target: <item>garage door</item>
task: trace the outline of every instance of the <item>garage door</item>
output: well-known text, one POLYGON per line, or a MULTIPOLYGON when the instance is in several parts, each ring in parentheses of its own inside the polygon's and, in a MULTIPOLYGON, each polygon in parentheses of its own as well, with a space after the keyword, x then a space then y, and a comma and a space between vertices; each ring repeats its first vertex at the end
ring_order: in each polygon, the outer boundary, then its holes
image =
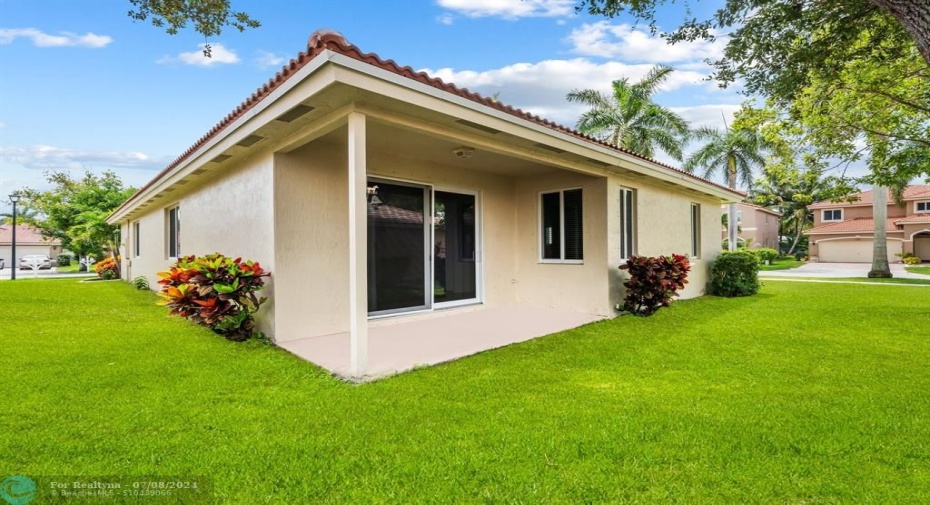
MULTIPOLYGON (((819 262, 846 263, 871 263, 873 256, 873 244, 871 240, 867 239, 843 239, 839 240, 820 241, 817 243, 819 251, 819 262)), ((895 255, 902 252, 902 241, 890 240, 887 242, 889 262, 899 261, 901 259, 895 255)))
POLYGON ((914 244, 915 254, 919 257, 924 261, 930 261, 930 236, 915 236, 914 239, 914 244))

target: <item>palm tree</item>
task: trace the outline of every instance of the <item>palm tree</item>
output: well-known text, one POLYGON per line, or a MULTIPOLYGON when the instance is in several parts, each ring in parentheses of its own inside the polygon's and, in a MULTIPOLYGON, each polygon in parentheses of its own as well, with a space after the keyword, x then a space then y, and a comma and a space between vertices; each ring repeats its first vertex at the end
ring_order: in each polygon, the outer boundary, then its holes
MULTIPOLYGON (((761 168, 765 162, 763 153, 767 147, 767 142, 757 130, 747 129, 727 129, 723 132, 713 128, 703 127, 696 130, 693 135, 697 139, 706 143, 688 158, 682 168, 691 174, 698 168, 704 168, 704 178, 709 178, 717 172, 726 175, 728 187, 736 189, 738 180, 747 186, 751 185, 753 168, 761 168)), ((728 206, 729 224, 728 236, 729 250, 735 250, 737 238, 736 217, 736 204, 732 203, 728 206)))
POLYGON ((589 110, 581 115, 576 127, 579 131, 594 136, 619 147, 649 158, 654 158, 657 148, 677 160, 682 160, 684 145, 690 134, 689 124, 680 116, 669 109, 654 102, 651 97, 674 69, 670 67, 659 65, 652 68, 642 80, 631 84, 627 77, 612 82, 612 93, 608 95, 594 89, 574 90, 567 94, 567 100, 591 106, 589 110))
MULTIPOLYGON (((26 205, 21 205, 17 211, 17 224, 31 224, 34 220, 38 218, 38 212, 26 205)), ((0 214, 0 223, 5 224, 12 224, 12 212, 5 212, 0 214)))

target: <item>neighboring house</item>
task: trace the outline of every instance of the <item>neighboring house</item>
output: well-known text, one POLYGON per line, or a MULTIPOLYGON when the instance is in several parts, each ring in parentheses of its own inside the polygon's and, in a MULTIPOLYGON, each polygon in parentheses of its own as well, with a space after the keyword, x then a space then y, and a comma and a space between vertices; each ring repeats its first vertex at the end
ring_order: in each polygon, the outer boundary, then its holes
MULTIPOLYGON (((848 203, 818 202, 809 207, 814 213, 814 226, 805 232, 810 238, 809 256, 823 262, 872 262, 874 223, 872 201, 872 190, 854 194, 854 201, 848 203)), ((908 186, 903 193, 903 205, 897 204, 889 193, 887 211, 887 242, 889 261, 900 262, 902 253, 913 253, 925 261, 930 261, 930 186, 908 186)))
MULTIPOLYGON (((52 240, 47 239, 40 234, 39 230, 28 225, 16 225, 16 254, 18 259, 28 255, 46 255, 54 260, 62 250, 60 242, 56 239, 52 240)), ((12 225, 2 224, 0 228, 0 256, 4 261, 6 268, 12 267, 16 263, 12 257, 12 225)))
POLYGON ((268 286, 272 296, 259 318, 261 328, 280 344, 316 336, 347 334, 354 376, 365 375, 369 319, 418 313, 411 321, 469 311, 525 305, 610 317, 622 295, 620 263, 629 255, 687 254, 693 260, 685 298, 703 295, 710 263, 719 252, 719 205, 743 198, 729 189, 637 155, 360 50, 333 32, 316 32, 300 55, 107 218, 122 229, 123 278, 148 277, 151 283, 179 255, 219 252, 259 261, 274 274, 268 286))
MULTIPOLYGON (((748 248, 754 249, 766 247, 775 249, 779 249, 779 221, 781 213, 750 203, 742 202, 737 205, 738 231, 738 239, 741 246, 745 244, 748 248)), ((723 226, 721 232, 721 240, 726 241, 728 237, 727 227, 723 226)), ((722 206, 722 215, 727 215, 727 206, 722 206)))

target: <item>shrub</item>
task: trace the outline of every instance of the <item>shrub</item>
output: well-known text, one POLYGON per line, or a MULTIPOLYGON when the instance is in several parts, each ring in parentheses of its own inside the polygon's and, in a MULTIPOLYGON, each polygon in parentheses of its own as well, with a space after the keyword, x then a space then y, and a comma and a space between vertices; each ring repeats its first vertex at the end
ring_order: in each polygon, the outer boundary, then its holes
POLYGON ((257 262, 243 261, 239 258, 232 259, 217 253, 200 257, 190 256, 180 258, 168 271, 158 273, 162 287, 159 295, 162 299, 158 304, 169 307, 172 314, 181 316, 206 327, 232 341, 243 341, 260 334, 254 332, 254 315, 267 298, 257 298, 255 293, 264 288, 264 278, 269 276, 257 262))
POLYGON ((759 262, 763 264, 767 261, 771 263, 777 259, 779 255, 778 251, 772 248, 760 248, 751 251, 757 256, 759 262))
POLYGON ((711 294, 727 297, 749 296, 757 293, 760 287, 760 283, 758 279, 759 263, 756 255, 749 251, 722 252, 716 259, 711 269, 711 294))
POLYGON ((909 255, 911 256, 906 256, 902 258, 902 262, 905 264, 910 265, 917 265, 921 263, 922 262, 921 258, 914 255, 909 255))
POLYGON ((139 290, 145 290, 149 289, 149 282, 145 276, 137 276, 132 280, 132 284, 139 290))
POLYGON ((690 265, 687 257, 680 255, 654 257, 632 256, 628 259, 626 264, 618 267, 629 272, 630 278, 624 282, 626 293, 622 307, 623 310, 636 315, 648 316, 653 314, 661 308, 669 306, 672 298, 678 295, 678 290, 683 289, 687 282, 687 275, 690 269, 690 265))
POLYGON ((112 257, 108 257, 94 264, 94 268, 98 276, 105 280, 111 280, 119 278, 119 267, 117 263, 117 260, 112 257))
POLYGON ((71 260, 70 256, 62 254, 62 255, 57 256, 56 261, 56 265, 60 267, 65 267, 70 266, 71 262, 71 260))

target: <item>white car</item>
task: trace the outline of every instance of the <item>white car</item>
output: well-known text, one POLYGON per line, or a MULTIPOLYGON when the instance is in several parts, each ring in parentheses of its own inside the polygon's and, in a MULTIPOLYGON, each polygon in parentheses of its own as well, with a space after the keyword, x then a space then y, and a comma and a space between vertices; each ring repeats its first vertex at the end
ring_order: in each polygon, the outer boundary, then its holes
POLYGON ((27 255, 20 258, 19 265, 19 270, 30 270, 36 268, 41 270, 46 269, 51 269, 52 265, 51 260, 47 255, 27 255))

